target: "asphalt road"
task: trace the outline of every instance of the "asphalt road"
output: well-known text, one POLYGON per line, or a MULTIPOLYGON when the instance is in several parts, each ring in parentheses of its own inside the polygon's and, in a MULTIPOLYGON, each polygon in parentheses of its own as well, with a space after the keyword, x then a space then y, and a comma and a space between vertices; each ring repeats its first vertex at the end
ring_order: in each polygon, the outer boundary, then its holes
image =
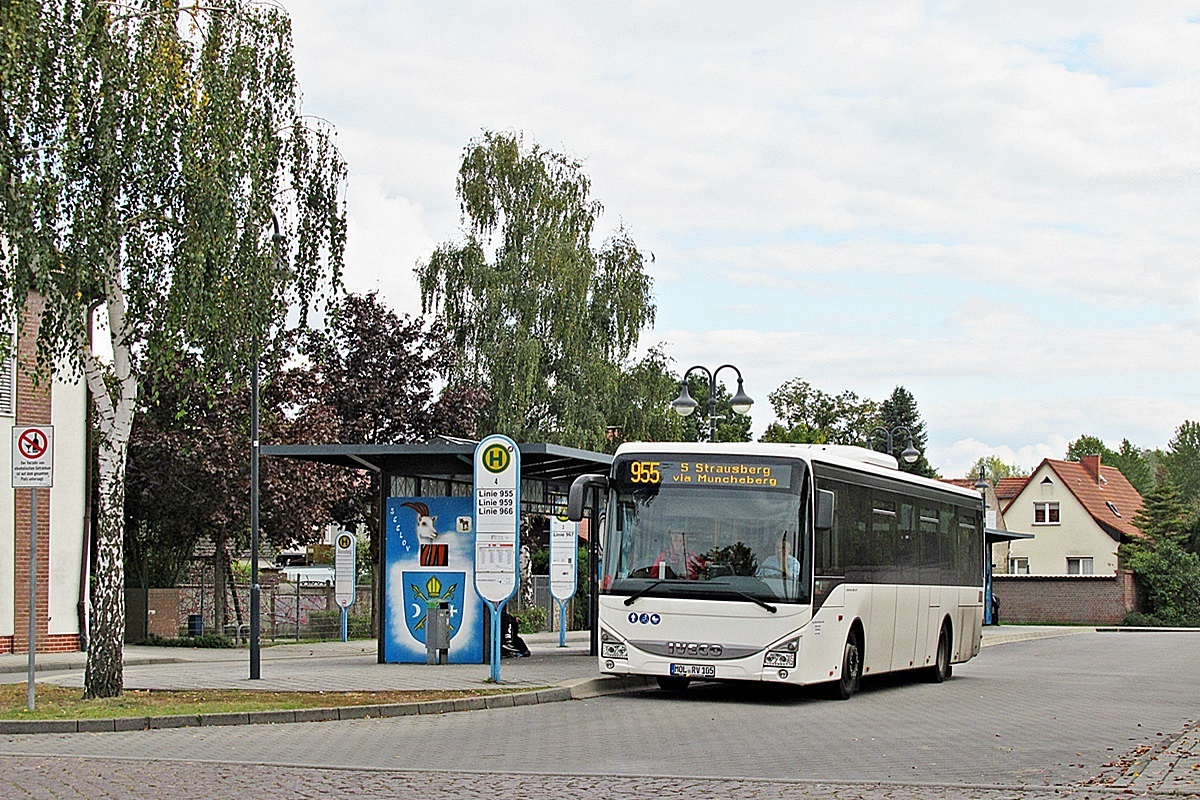
MULTIPOLYGON (((1161 787, 1130 784, 1141 760, 1186 733, 1200 718, 1200 633, 1097 633, 991 646, 942 685, 892 679, 867 680, 862 693, 847 702, 830 701, 808 692, 767 691, 764 687, 697 685, 679 695, 649 691, 537 706, 380 720, 0 738, 1 796, 8 797, 191 797, 331 797, 353 792, 366 797, 550 796, 555 797, 808 797, 925 798, 1102 797, 1161 791, 1161 787)), ((1171 791, 1193 793, 1186 784, 1174 783, 1171 791)))

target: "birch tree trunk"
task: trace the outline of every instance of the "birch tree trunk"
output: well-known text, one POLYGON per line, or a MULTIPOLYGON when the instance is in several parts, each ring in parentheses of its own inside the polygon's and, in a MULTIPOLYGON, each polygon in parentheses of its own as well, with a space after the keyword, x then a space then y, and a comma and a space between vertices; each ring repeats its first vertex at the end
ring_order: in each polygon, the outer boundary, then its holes
MULTIPOLYGON (((90 342, 80 341, 80 357, 95 406, 98 450, 98 522, 96 530, 96 558, 92 583, 91 622, 84 682, 85 698, 117 697, 123 693, 123 650, 125 623, 123 537, 126 460, 137 393, 137 381, 132 372, 126 324, 126 298, 120 282, 110 278, 106 287, 108 317, 113 356, 111 374, 92 352, 90 342)), ((110 275, 115 275, 114 263, 110 263, 110 275)))

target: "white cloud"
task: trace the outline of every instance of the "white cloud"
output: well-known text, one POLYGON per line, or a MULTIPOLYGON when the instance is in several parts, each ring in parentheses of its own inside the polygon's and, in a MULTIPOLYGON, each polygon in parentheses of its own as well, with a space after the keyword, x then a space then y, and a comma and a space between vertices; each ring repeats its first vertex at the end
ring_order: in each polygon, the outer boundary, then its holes
POLYGON ((378 288, 400 311, 417 308, 411 266, 460 230, 455 178, 462 147, 484 128, 511 129, 582 160, 605 210, 600 235, 624 221, 641 247, 652 252, 659 327, 643 343, 666 341, 678 365, 737 363, 762 411, 769 391, 798 375, 829 391, 846 388, 880 399, 901 383, 915 393, 930 431, 933 462, 947 471, 986 447, 1031 459, 1085 432, 1157 447, 1200 405, 1199 251, 1200 185, 1200 32, 1195 3, 1068 2, 1049 4, 873 3, 814 6, 780 2, 573 5, 290 0, 306 110, 332 120, 351 168, 348 282, 357 291, 378 288))
POLYGON ((420 296, 413 269, 418 261, 428 258, 435 243, 424 225, 422 208, 408 198, 391 195, 384 188, 379 176, 359 175, 351 178, 348 194, 349 212, 346 255, 347 265, 346 283, 349 289, 356 292, 378 291, 397 312, 420 315, 420 296))

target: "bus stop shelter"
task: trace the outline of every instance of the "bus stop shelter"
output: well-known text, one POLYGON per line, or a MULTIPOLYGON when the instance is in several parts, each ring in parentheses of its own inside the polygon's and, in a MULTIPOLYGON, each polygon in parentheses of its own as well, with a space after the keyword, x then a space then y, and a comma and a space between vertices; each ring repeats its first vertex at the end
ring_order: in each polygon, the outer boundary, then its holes
POLYGON ((1034 538, 1034 534, 1016 532, 986 527, 985 532, 986 555, 985 566, 985 582, 984 625, 998 624, 998 606, 993 590, 993 578, 992 545, 1002 542, 1034 538))
MULTIPOLYGON (((356 444, 310 445, 263 445, 261 455, 320 463, 374 472, 379 475, 378 516, 379 520, 378 585, 375 589, 376 607, 382 610, 381 600, 387 593, 386 515, 384 511, 389 497, 473 497, 475 440, 440 437, 427 443, 374 445, 356 444)), ((579 475, 607 473, 612 461, 611 455, 545 443, 518 443, 521 461, 521 514, 557 514, 563 510, 570 485, 579 475)), ((594 570, 597 563, 595 537, 589 536, 590 565, 594 570)), ((382 623, 377 641, 379 663, 384 663, 384 639, 382 623)), ((591 620, 596 618, 595 580, 588 600, 591 620)))

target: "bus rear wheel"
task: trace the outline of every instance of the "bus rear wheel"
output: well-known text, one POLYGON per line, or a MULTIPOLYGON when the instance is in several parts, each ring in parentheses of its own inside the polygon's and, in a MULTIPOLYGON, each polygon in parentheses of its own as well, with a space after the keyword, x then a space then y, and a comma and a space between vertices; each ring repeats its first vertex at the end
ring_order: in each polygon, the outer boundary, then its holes
POLYGON ((952 674, 951 656, 952 640, 950 629, 947 625, 943 625, 939 637, 934 665, 927 668, 926 675, 929 681, 935 683, 941 683, 952 674))
POLYGON ((681 692, 687 689, 690 683, 690 678, 674 676, 659 675, 655 677, 661 690, 673 692, 681 692))
POLYGON ((862 672, 862 650, 858 637, 855 633, 851 633, 844 647, 843 660, 840 678, 833 684, 833 694, 836 699, 846 700, 853 696, 859 689, 862 672))

